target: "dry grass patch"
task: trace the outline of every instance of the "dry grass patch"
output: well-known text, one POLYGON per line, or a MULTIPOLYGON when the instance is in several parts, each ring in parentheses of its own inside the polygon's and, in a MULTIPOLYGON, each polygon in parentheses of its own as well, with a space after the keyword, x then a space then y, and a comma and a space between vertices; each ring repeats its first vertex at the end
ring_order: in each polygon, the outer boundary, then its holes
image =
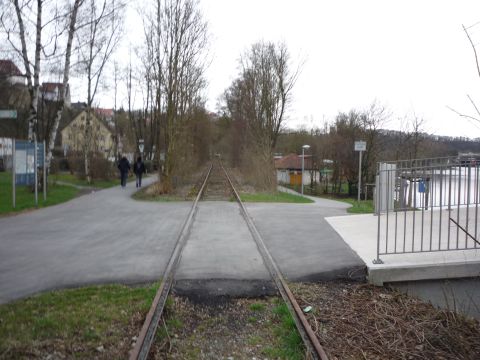
POLYGON ((429 304, 395 291, 364 284, 334 283, 323 283, 319 284, 291 284, 291 288, 301 306, 311 305, 314 310, 307 315, 311 325, 328 354, 330 359, 475 359, 480 359, 480 326, 478 321, 449 311, 438 309, 429 304))

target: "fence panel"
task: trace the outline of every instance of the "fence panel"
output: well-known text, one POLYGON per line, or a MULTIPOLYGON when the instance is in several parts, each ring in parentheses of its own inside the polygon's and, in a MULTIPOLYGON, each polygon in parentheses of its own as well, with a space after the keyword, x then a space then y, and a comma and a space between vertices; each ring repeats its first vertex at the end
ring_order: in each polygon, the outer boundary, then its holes
POLYGON ((377 258, 374 262, 381 263, 381 256, 397 254, 475 249, 479 247, 478 234, 480 230, 478 223, 479 203, 480 161, 471 157, 448 157, 450 158, 420 159, 379 164, 377 178, 375 210, 378 217, 377 258))

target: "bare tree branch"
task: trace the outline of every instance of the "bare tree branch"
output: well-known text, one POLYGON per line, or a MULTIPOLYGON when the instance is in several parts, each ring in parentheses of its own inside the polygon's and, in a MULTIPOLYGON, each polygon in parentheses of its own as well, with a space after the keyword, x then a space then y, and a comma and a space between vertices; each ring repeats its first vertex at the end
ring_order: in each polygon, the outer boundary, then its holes
POLYGON ((447 108, 455 113, 461 117, 462 117, 473 120, 480 122, 480 119, 466 114, 463 114, 454 109, 449 106, 447 106, 447 108))
POLYGON ((462 26, 467 37, 472 47, 472 51, 473 50, 476 63, 476 67, 478 76, 480 77, 480 67, 478 58, 476 49, 470 36, 470 35, 464 25, 462 25, 462 26))

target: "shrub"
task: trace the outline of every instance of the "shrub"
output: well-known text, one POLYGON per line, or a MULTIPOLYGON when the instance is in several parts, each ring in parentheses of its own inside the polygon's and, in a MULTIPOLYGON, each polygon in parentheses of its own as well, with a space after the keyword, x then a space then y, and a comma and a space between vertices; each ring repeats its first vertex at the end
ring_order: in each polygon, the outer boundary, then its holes
MULTIPOLYGON (((116 165, 101 155, 97 154, 92 154, 90 158, 90 175, 93 180, 110 180, 116 177, 117 173, 116 165)), ((75 174, 78 178, 82 179, 86 179, 85 170, 84 156, 80 153, 71 153, 68 158, 68 168, 72 174, 75 174)))

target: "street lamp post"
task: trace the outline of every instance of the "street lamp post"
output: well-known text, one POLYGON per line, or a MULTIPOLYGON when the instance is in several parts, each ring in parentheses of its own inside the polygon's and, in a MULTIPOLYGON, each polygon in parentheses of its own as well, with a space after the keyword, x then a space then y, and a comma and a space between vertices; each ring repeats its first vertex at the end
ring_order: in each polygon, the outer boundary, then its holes
POLYGON ((303 180, 304 170, 304 162, 305 150, 310 148, 310 145, 303 145, 302 148, 302 166, 301 183, 301 193, 303 196, 304 192, 304 184, 303 180))

